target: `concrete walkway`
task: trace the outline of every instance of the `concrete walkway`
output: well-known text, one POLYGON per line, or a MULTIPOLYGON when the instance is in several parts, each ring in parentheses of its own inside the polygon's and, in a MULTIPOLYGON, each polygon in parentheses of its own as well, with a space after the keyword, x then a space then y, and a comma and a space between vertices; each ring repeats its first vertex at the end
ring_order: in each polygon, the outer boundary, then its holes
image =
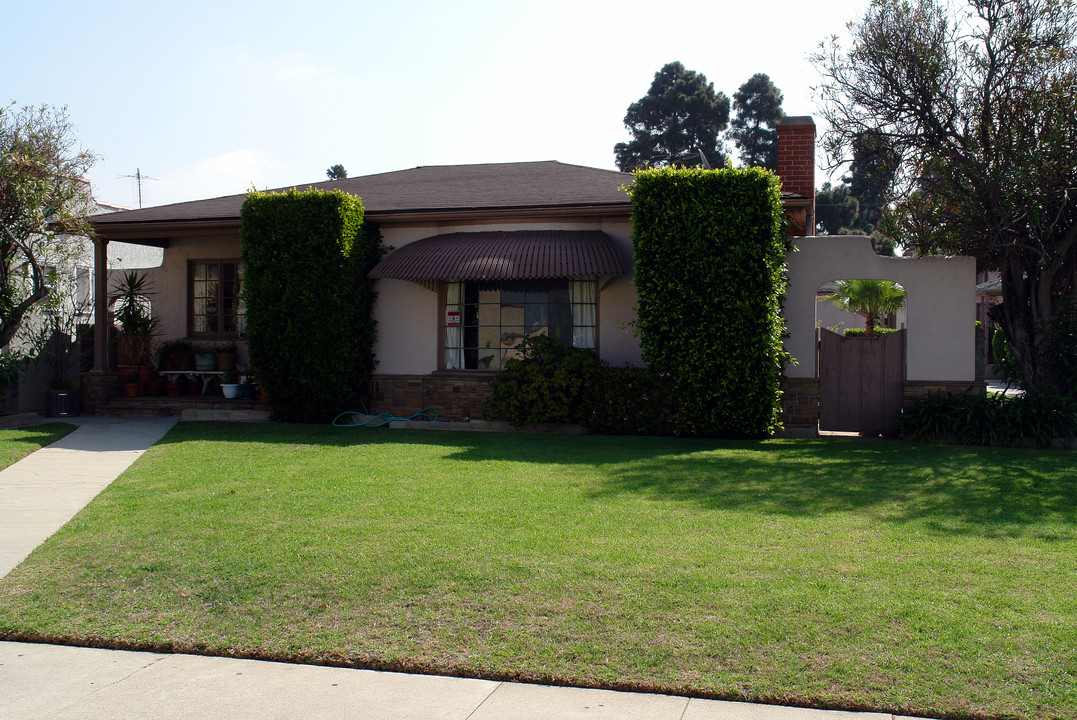
POLYGON ((32 454, 0 472, 0 577, 6 575, 28 556, 30 552, 65 524, 83 507, 125 470, 147 449, 159 440, 176 422, 176 417, 136 419, 88 417, 70 419, 80 427, 57 442, 32 454))
MULTIPOLYGON (((837 712, 643 694, 416 675, 184 655, 120 651, 0 641, 0 720, 103 718, 354 718, 364 720, 430 719, 445 720, 893 720, 891 714, 837 712)), ((176 418, 76 418, 80 429, 0 472, 0 576, 5 575, 66 522, 172 427, 176 418)))

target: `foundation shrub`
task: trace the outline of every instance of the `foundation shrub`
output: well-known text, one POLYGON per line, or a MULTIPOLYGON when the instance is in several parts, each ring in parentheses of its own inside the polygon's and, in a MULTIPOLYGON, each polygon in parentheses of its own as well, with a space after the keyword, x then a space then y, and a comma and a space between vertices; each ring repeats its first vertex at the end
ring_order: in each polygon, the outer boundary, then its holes
POLYGON ((781 374, 789 358, 782 345, 783 324, 781 313, 787 243, 782 229, 780 187, 777 176, 760 168, 715 170, 667 168, 639 171, 631 188, 635 275, 638 303, 637 327, 644 362, 662 377, 668 377, 680 434, 725 437, 760 437, 772 435, 780 425, 781 374))
POLYGON ((668 379, 644 368, 612 367, 601 361, 593 350, 574 348, 555 338, 540 336, 526 339, 521 346, 524 357, 507 361, 504 369, 491 381, 492 394, 483 407, 486 419, 505 419, 515 425, 535 423, 580 424, 593 433, 636 435, 670 435, 675 431, 675 415, 670 396, 668 379))
POLYGON ((1048 363, 1053 375, 1057 379, 1061 392, 1068 397, 1077 399, 1077 302, 1071 301, 1056 317, 1048 337, 1049 356, 1048 363))
POLYGON ((1077 400, 1059 395, 1029 394, 1018 396, 1008 396, 1000 394, 956 395, 944 393, 933 393, 923 398, 908 398, 904 409, 897 419, 896 430, 902 438, 929 441, 951 441, 968 445, 993 445, 1010 446, 1032 442, 1039 448, 1049 448, 1057 438, 1072 441, 1077 436, 1077 400))
POLYGON ((673 435, 676 430, 676 415, 669 386, 669 377, 658 374, 646 368, 602 366, 594 371, 589 384, 587 409, 589 414, 581 421, 590 432, 605 434, 628 435, 673 435))
POLYGON ((283 193, 250 192, 241 210, 241 243, 245 268, 244 292, 249 356, 272 407, 275 419, 297 422, 327 422, 340 412, 355 407, 365 398, 375 364, 373 349, 376 331, 372 313, 375 294, 367 273, 381 256, 380 234, 374 226, 364 225, 361 199, 336 191, 291 191, 283 193))
POLYGON ((601 364, 594 350, 573 347, 556 338, 545 336, 537 336, 524 339, 519 347, 523 357, 508 360, 503 369, 491 382, 492 395, 484 405, 484 417, 505 419, 515 425, 535 423, 578 424, 586 418, 585 404, 590 377, 601 364))

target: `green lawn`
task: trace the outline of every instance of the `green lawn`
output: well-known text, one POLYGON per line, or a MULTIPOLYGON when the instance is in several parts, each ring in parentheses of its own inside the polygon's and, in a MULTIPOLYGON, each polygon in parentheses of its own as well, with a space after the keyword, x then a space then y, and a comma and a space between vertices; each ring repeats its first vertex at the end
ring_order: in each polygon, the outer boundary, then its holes
POLYGON ((590 685, 938 716, 1058 718, 1077 716, 1077 484, 1074 453, 831 439, 754 442, 374 430, 309 426, 182 423, 0 585, 0 636, 41 638, 590 685))
POLYGON ((31 453, 62 438, 74 430, 77 426, 67 423, 53 422, 31 426, 15 428, 0 429, 0 469, 6 468, 31 453))

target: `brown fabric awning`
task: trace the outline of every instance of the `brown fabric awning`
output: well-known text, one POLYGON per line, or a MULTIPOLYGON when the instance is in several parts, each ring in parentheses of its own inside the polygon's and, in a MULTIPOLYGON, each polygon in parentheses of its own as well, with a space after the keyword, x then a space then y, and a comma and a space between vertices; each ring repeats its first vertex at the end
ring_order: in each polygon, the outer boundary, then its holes
POLYGON ((440 280, 494 280, 562 278, 625 275, 627 271, 624 260, 611 238, 601 231, 506 231, 453 233, 429 237, 401 247, 391 252, 369 272, 369 277, 417 281, 440 280))

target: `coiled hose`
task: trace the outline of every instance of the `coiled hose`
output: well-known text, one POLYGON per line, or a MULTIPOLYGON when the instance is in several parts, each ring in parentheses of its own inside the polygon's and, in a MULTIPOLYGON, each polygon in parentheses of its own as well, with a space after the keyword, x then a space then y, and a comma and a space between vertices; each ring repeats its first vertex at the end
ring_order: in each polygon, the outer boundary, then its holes
POLYGON ((332 425, 339 427, 381 427, 395 421, 420 421, 439 422, 437 408, 429 407, 406 417, 396 416, 389 413, 382 413, 376 416, 370 416, 365 404, 361 403, 362 412, 354 411, 346 411, 341 413, 333 419, 332 425), (368 419, 360 421, 361 416, 368 419))

